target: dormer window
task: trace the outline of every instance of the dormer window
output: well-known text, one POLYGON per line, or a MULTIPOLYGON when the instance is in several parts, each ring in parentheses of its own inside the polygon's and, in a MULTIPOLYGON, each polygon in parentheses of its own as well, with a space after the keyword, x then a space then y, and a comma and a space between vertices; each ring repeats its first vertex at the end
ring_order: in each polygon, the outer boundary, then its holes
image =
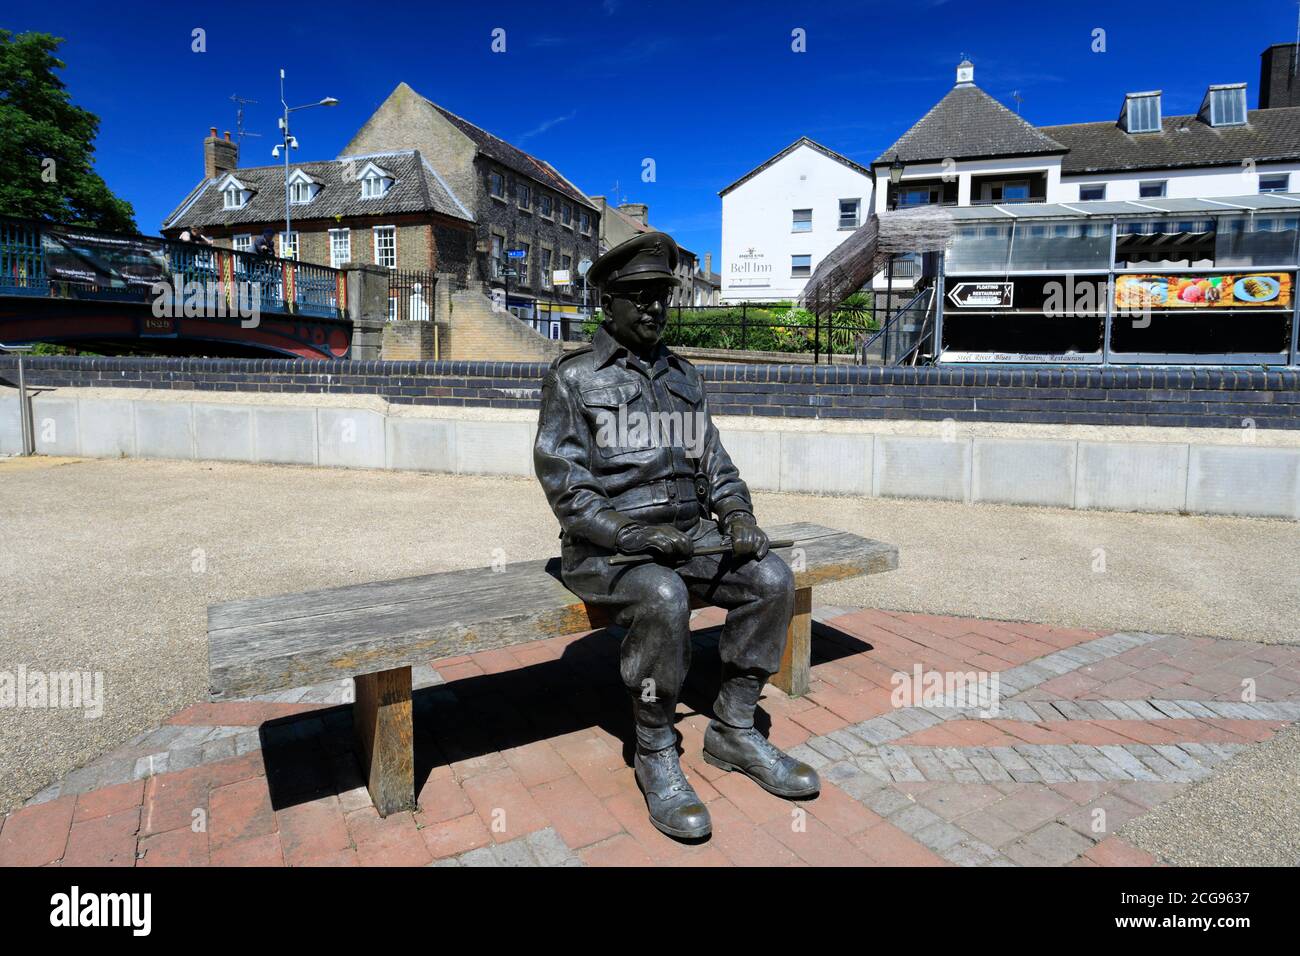
POLYGON ((1244 125, 1247 121, 1246 84, 1238 84, 1209 86, 1200 111, 1200 118, 1214 127, 1244 125))
POLYGON ((361 199, 367 199, 383 198, 387 193, 394 182, 393 176, 370 162, 361 172, 359 179, 361 183, 361 199))
POLYGON ((227 176, 220 186, 224 210, 235 210, 244 208, 248 201, 250 192, 245 186, 232 176, 227 176))
POLYGON ((297 170, 291 176, 289 182, 289 195, 291 204, 304 204, 309 203, 314 199, 320 188, 319 184, 314 181, 304 172, 297 170))
POLYGON ((1160 132, 1162 128, 1161 117, 1160 91, 1127 94, 1119 125, 1128 133, 1137 133, 1160 132))

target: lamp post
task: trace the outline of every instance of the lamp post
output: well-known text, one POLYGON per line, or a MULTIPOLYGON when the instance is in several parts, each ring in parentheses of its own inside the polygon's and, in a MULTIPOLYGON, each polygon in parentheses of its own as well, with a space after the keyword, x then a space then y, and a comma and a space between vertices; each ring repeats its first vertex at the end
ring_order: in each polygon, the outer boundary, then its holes
MULTIPOLYGON (((882 345, 882 357, 884 364, 889 364, 890 356, 889 346, 892 338, 896 338, 897 334, 896 330, 889 332, 889 326, 892 321, 893 303, 893 284, 895 255, 891 251, 887 263, 887 301, 885 313, 885 324, 881 327, 887 330, 884 335, 884 341, 882 345)), ((888 205, 890 209, 897 209, 898 203, 897 187, 901 182, 905 166, 897 152, 889 168, 889 176, 891 185, 895 187, 893 196, 888 205)))
MULTIPOLYGON (((281 254, 285 251, 284 246, 292 232, 291 223, 290 182, 289 184, 290 168, 289 152, 291 148, 298 148, 297 139, 290 134, 289 113, 319 106, 331 107, 338 105, 338 99, 331 97, 326 97, 317 102, 289 108, 284 97, 284 87, 285 71, 282 67, 279 72, 280 78, 280 96, 283 109, 283 116, 279 122, 282 132, 282 145, 274 147, 272 152, 273 156, 278 158, 282 148, 284 155, 285 230, 281 245, 281 254)), ((298 252, 295 248, 295 259, 298 252)))

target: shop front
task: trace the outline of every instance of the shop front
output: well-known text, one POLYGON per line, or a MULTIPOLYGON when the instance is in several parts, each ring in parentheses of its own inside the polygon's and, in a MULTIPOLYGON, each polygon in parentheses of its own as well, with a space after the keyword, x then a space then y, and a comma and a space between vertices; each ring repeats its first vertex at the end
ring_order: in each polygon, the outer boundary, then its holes
POLYGON ((953 209, 953 236, 944 257, 935 321, 941 363, 1297 365, 1297 301, 1295 290, 1300 238, 1300 196, 1272 194, 1231 199, 1019 205, 953 209))

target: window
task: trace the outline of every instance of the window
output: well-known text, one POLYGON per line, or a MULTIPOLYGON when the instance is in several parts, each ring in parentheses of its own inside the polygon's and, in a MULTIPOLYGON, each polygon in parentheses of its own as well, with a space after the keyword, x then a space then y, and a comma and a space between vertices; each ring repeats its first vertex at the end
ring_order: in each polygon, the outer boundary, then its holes
POLYGON ((351 261, 350 229, 329 229, 330 249, 330 265, 334 268, 339 268, 344 264, 351 261))
POLYGON ((245 204, 245 193, 237 183, 232 182, 223 192, 223 207, 226 209, 237 209, 242 208, 245 204))
POLYGON ((1289 174, 1283 173, 1281 174, 1261 174, 1259 177, 1259 193, 1284 192, 1288 191, 1289 183, 1289 174))
POLYGON ((1160 96, 1157 92, 1147 94, 1131 94, 1126 99, 1123 117, 1125 130, 1130 133, 1161 132, 1161 119, 1160 96))
POLYGON ((1139 194, 1140 198, 1160 198, 1166 196, 1166 191, 1167 181, 1146 181, 1139 184, 1139 194))
POLYGON ((521 182, 517 184, 516 189, 518 203, 518 207, 522 210, 531 211, 532 205, 532 195, 530 185, 521 182))
POLYGON ((310 202, 314 196, 314 184, 302 179, 290 183, 290 200, 291 204, 304 204, 310 202))
POLYGON ((897 196, 897 206, 902 207, 935 204, 940 203, 940 188, 936 186, 911 186, 909 187, 900 187, 897 196))
POLYGON ((547 248, 540 249, 540 285, 544 288, 549 290, 552 286, 552 250, 547 248))
POLYGON ((373 173, 362 178, 362 199, 381 198, 387 193, 390 182, 391 181, 379 175, 373 173))
POLYGON ((503 270, 502 262, 504 255, 504 237, 498 234, 493 234, 491 238, 491 273, 493 278, 501 278, 503 270))
POLYGON ((1106 185, 1104 184, 1082 184, 1079 188, 1079 197, 1080 201, 1093 201, 1104 200, 1106 197, 1106 185))
POLYGON ((374 264, 392 269, 396 268, 397 261, 396 254, 396 228, 392 226, 377 226, 373 228, 374 242, 374 264))
POLYGON ((812 231, 812 209, 794 209, 792 215, 792 232, 799 233, 812 231))
POLYGON ((505 199, 505 178, 500 172, 494 171, 489 172, 489 191, 490 195, 496 198, 505 199))
POLYGON ((1237 125, 1243 125, 1247 122, 1246 91, 1244 84, 1230 87, 1211 87, 1208 91, 1210 123, 1214 127, 1237 125))
POLYGON ((250 252, 252 247, 252 242, 253 238, 251 234, 240 234, 232 237, 232 250, 240 252, 250 252))
POLYGON ((548 194, 540 194, 538 198, 539 212, 543 218, 550 219, 554 219, 553 198, 548 194))
POLYGON ((564 253, 560 258, 560 267, 561 271, 568 271, 572 269, 572 256, 564 253))
POLYGON ((858 227, 859 221, 860 199, 840 199, 839 204, 839 229, 854 229, 858 227))
POLYGON ((811 275, 811 254, 803 255, 792 255, 792 262, 791 277, 807 277, 811 275))
POLYGON ((280 242, 280 250, 279 254, 281 258, 297 259, 299 247, 299 235, 297 231, 293 231, 286 233, 283 232, 279 234, 280 242))
POLYGON ((580 212, 579 221, 579 230, 584 235, 590 235, 591 227, 591 218, 589 213, 585 210, 580 212))
POLYGON ((566 202, 561 202, 560 207, 560 219, 561 225, 567 228, 572 228, 572 208, 570 204, 566 202))

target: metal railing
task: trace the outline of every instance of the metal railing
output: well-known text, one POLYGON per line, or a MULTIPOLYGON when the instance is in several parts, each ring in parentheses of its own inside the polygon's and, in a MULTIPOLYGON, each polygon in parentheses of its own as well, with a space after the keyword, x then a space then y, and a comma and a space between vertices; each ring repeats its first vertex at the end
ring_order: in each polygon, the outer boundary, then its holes
POLYGON ((879 330, 862 344, 858 360, 864 364, 899 365, 910 363, 914 365, 920 354, 920 347, 924 342, 931 326, 934 285, 928 285, 897 310, 892 312, 879 330))
POLYGON ((432 319, 437 276, 432 271, 412 270, 394 270, 389 273, 388 306, 388 321, 428 321, 432 319))
POLYGON ((111 232, 0 216, 0 295, 27 295, 44 297, 152 302, 159 282, 185 293, 187 283, 219 289, 227 296, 258 297, 261 311, 332 318, 342 317, 347 308, 344 272, 324 266, 164 238, 111 232))

